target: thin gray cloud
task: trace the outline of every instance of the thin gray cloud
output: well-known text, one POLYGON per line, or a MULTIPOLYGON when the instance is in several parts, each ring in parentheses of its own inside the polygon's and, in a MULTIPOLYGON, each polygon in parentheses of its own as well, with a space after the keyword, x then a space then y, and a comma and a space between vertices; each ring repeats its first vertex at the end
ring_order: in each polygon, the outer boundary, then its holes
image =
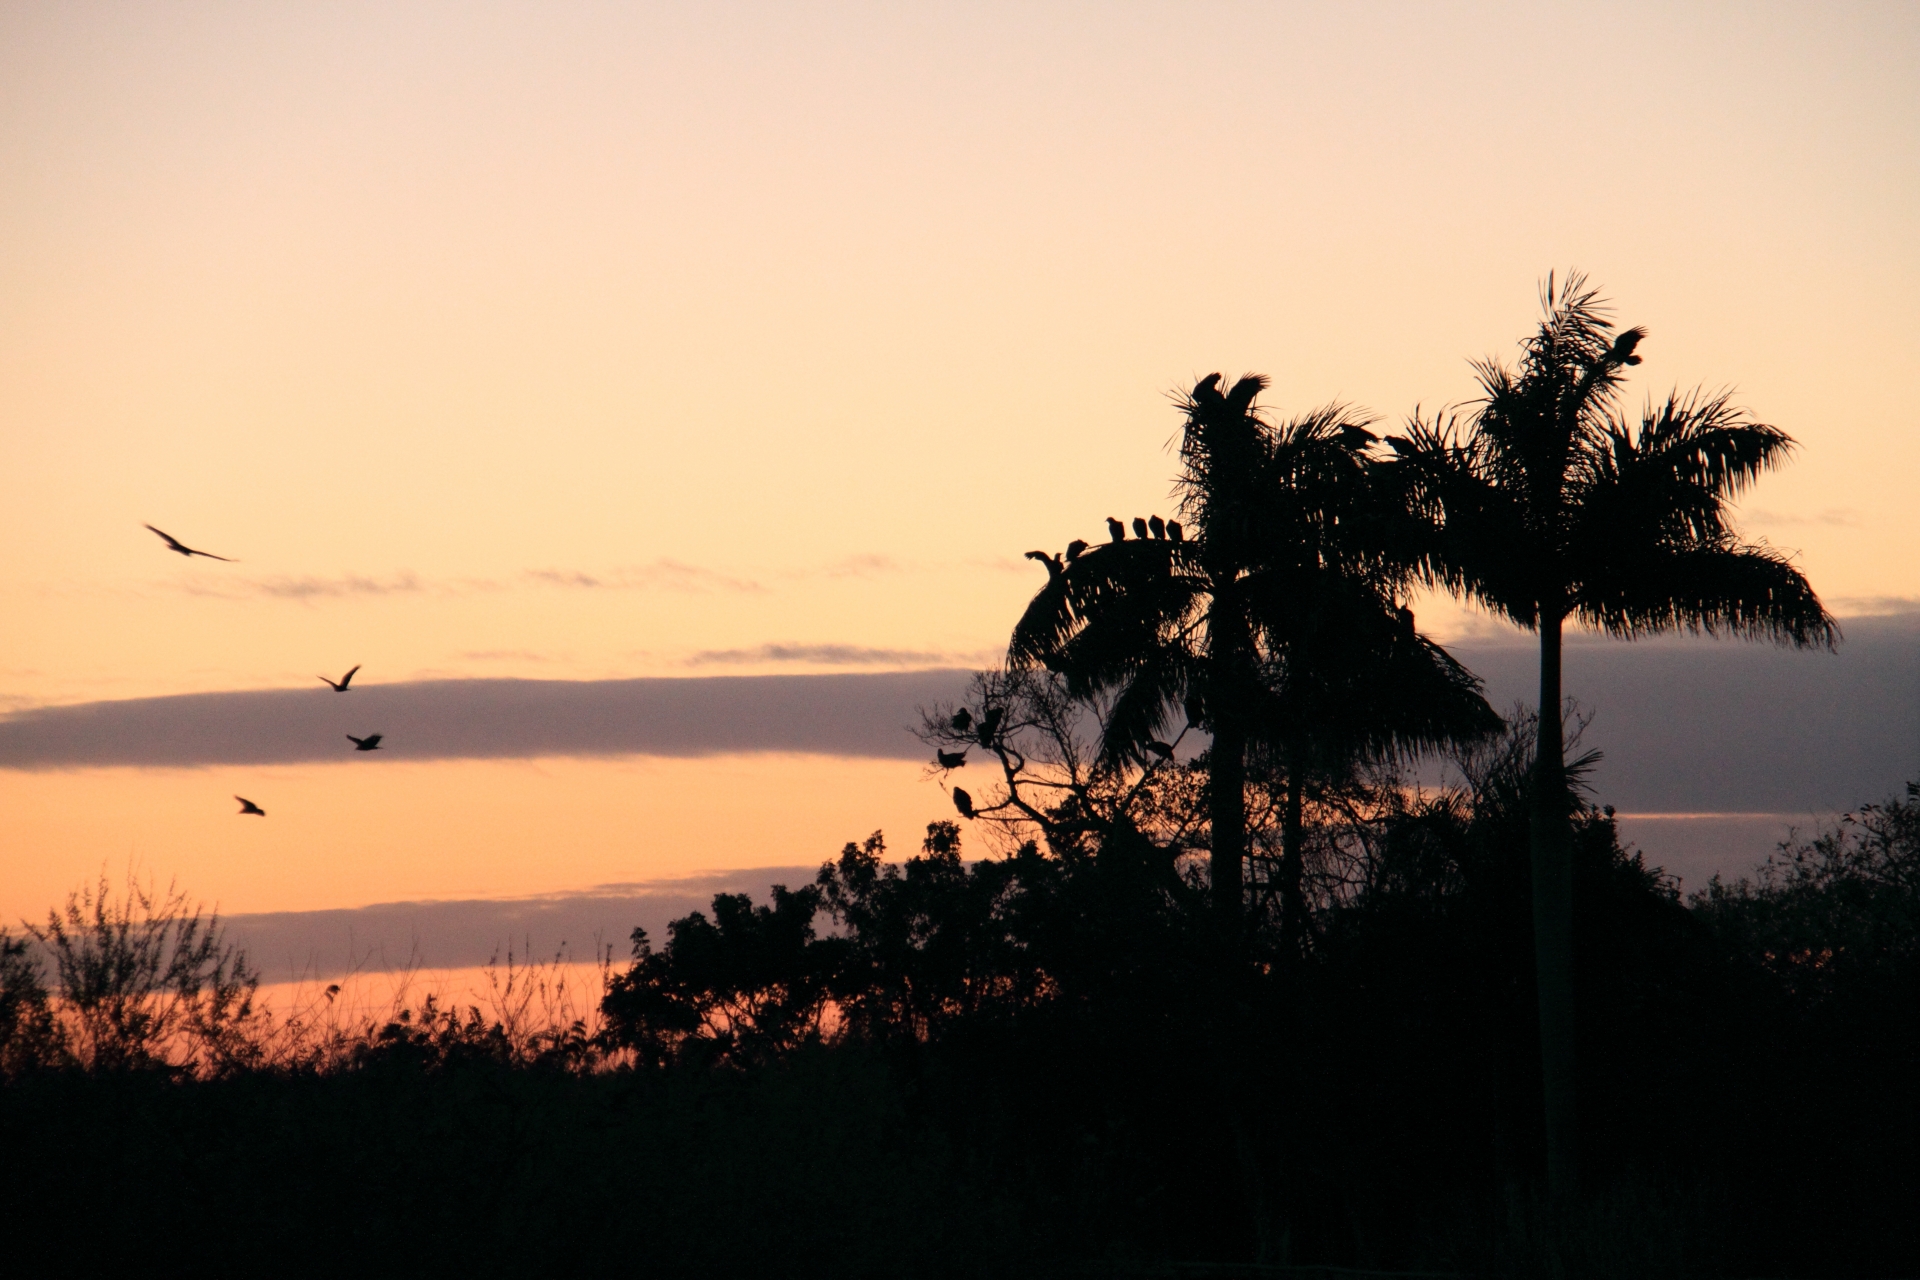
POLYGON ((629 566, 601 573, 555 568, 527 570, 521 577, 529 583, 543 586, 592 590, 650 589, 689 592, 727 591, 745 593, 763 593, 768 589, 757 581, 666 558, 660 558, 646 565, 629 566))
POLYGON ((690 757, 747 752, 804 752, 843 756, 918 759, 924 749, 906 728, 917 722, 916 707, 962 693, 970 672, 945 669, 902 673, 698 677, 584 681, 492 679, 428 680, 357 686, 345 697, 321 688, 194 694, 35 708, 0 719, 0 768, 35 770, 112 766, 181 767, 326 761, 349 758, 345 734, 384 733, 377 760, 642 755, 690 757))
POLYGON ((211 580, 187 580, 176 585, 186 594, 230 599, 259 598, 306 601, 341 598, 423 594, 430 586, 411 571, 402 570, 386 578, 355 574, 328 577, 309 575, 238 579, 224 583, 211 580))
MULTIPOLYGON (((632 930, 642 927, 656 943, 665 939, 667 922, 697 910, 710 912, 713 894, 742 891, 764 901, 771 884, 810 884, 819 866, 814 864, 714 873, 696 877, 600 887, 579 892, 500 900, 463 900, 381 903, 353 909, 245 914, 223 917, 229 939, 243 947, 266 981, 325 981, 351 973, 392 972, 414 966, 438 968, 470 967, 504 959, 510 946, 518 959, 550 960, 563 949, 575 960, 590 961, 596 945, 612 947, 616 965, 628 960, 632 930)), ((833 850, 821 850, 822 862, 833 850)))
POLYGON ((839 644, 802 644, 788 643, 729 649, 699 651, 686 660, 688 666, 726 665, 756 665, 785 663, 836 666, 878 666, 982 664, 994 661, 999 655, 998 651, 959 653, 948 651, 878 648, 839 644))

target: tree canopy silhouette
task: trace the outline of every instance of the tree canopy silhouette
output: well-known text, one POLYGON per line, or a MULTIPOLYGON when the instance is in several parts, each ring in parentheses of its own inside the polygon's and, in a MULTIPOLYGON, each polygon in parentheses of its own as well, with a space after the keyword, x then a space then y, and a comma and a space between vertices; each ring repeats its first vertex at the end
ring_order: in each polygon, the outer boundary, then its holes
POLYGON ((1329 406, 1274 427, 1254 405, 1267 380, 1245 376, 1223 393, 1217 373, 1202 380, 1180 404, 1185 415, 1178 489, 1183 526, 1164 525, 1168 537, 1125 540, 1123 531, 1053 571, 1013 631, 1009 660, 1013 667, 1040 665, 1063 675, 1073 696, 1105 703, 1102 750, 1107 759, 1159 757, 1176 715, 1210 733, 1209 828, 1211 875, 1216 907, 1229 932, 1238 930, 1244 895, 1242 862, 1247 852, 1246 786, 1249 750, 1270 750, 1285 763, 1295 818, 1285 860, 1298 898, 1299 795, 1312 768, 1336 771, 1351 760, 1471 739, 1498 724, 1471 675, 1414 630, 1393 595, 1411 574, 1403 515, 1371 480, 1365 419, 1343 406, 1329 406))
POLYGON ((1559 1195, 1572 1191, 1577 1175, 1572 976, 1572 883, 1568 846, 1569 805, 1560 728, 1562 635, 1568 621, 1625 639, 1681 629, 1813 647, 1834 645, 1839 630, 1802 574, 1778 550, 1741 541, 1727 505, 1759 475, 1784 461, 1793 443, 1783 431, 1754 419, 1725 393, 1672 393, 1631 428, 1617 410, 1621 384, 1646 331, 1615 328, 1597 291, 1577 272, 1542 289, 1543 317, 1513 368, 1491 359, 1474 364, 1483 395, 1469 413, 1412 420, 1404 434, 1387 439, 1396 456, 1389 472, 1427 527, 1422 563, 1430 580, 1474 599, 1540 637, 1540 735, 1531 805, 1531 874, 1550 1181, 1559 1195))

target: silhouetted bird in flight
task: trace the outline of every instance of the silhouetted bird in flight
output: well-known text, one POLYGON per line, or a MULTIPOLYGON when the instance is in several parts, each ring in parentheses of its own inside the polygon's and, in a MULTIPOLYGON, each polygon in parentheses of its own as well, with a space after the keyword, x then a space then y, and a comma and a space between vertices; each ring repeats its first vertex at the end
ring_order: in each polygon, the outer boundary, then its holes
POLYGON ((1147 520, 1153 539, 1164 539, 1166 534, 1166 524, 1160 516, 1154 515, 1147 520))
POLYGON ((187 557, 200 556, 228 562, 233 562, 228 558, 219 556, 189 547, 165 532, 145 523, 144 527, 163 539, 169 549, 187 557))
POLYGON ((1178 521, 1166 521, 1166 529, 1169 540, 1176 542, 1182 542, 1184 535, 1183 528, 1178 521))
POLYGON ((966 749, 956 752, 936 751, 936 760, 939 767, 943 769, 951 769, 964 766, 967 758, 966 749))
POLYGON ((1136 536, 1143 540, 1149 538, 1149 530, 1147 522, 1143 518, 1135 517, 1132 521, 1132 527, 1136 536))
POLYGON ((967 732, 972 728, 973 719, 969 710, 962 706, 953 715, 950 720, 950 725, 953 730, 963 733, 967 732))
POLYGON ((984 713, 978 727, 977 740, 984 747, 991 747, 1004 713, 1004 708, 989 708, 984 713))
POLYGON ((317 677, 327 684, 336 692, 345 692, 349 690, 349 686, 353 677, 362 666, 357 664, 351 669, 337 682, 323 675, 317 677))
POLYGON ((1106 520, 1110 535, 1110 541, 1118 543, 1125 540, 1126 532, 1124 527, 1119 520, 1109 516, 1106 520))
POLYGON ((1147 750, 1156 756, 1164 760, 1172 760, 1174 753, 1173 747, 1166 743, 1153 739, 1145 744, 1147 750))
POLYGON ((964 818, 971 819, 975 818, 975 812, 970 794, 962 788, 955 786, 952 792, 952 797, 957 810, 964 818))
POLYGON ((1642 358, 1633 353, 1637 346, 1647 335, 1647 331, 1642 327, 1635 326, 1618 335, 1608 355, 1609 360, 1631 366, 1641 364, 1642 358))
POLYGON ((1063 566, 1059 557, 1037 550, 1032 550, 1025 553, 1025 558, 1033 559, 1045 565, 1049 574, 1049 582, 1057 580, 1063 572, 1063 566))
POLYGON ((1083 540, 1075 539, 1068 544, 1065 554, 1066 561, 1071 562, 1075 560, 1088 549, 1089 544, 1083 540))
POLYGON ((252 815, 257 816, 266 816, 266 811, 247 798, 236 795, 233 797, 240 802, 242 807, 239 811, 239 816, 252 815))
POLYGON ((370 751, 379 749, 383 734, 375 733, 364 738, 360 738, 353 735, 346 735, 355 745, 355 751, 370 751))

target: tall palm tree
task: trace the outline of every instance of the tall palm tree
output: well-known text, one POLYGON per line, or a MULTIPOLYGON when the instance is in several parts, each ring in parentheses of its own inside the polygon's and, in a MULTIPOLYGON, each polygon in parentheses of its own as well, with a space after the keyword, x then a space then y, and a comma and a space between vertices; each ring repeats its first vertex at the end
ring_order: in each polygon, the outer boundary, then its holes
POLYGON ((1621 383, 1646 332, 1639 327, 1615 331, 1605 304, 1581 275, 1571 274, 1557 288, 1551 275, 1542 293, 1544 316, 1513 369, 1490 359, 1474 365, 1483 396, 1464 418, 1414 419, 1405 435, 1388 439, 1400 493, 1428 522, 1427 576, 1540 635, 1539 723, 1530 826, 1532 892, 1549 1182, 1556 1197, 1574 1191, 1578 1169, 1574 1074, 1570 814, 1560 710, 1563 627, 1570 621, 1624 639, 1677 630, 1831 648, 1840 633, 1805 578, 1777 550, 1740 541, 1727 505, 1763 472, 1785 461, 1793 442, 1783 431, 1757 421, 1722 394, 1675 394, 1645 410, 1636 431, 1616 412, 1621 383))
MULTIPOLYGON (((1410 571, 1390 554, 1400 543, 1392 522, 1405 516, 1370 482, 1367 448, 1375 439, 1358 416, 1336 405, 1276 427, 1266 423, 1253 403, 1267 380, 1247 376, 1222 393, 1217 373, 1200 382, 1185 400, 1179 510, 1193 536, 1128 539, 1115 521, 1112 540, 1056 565, 1015 629, 1009 655, 1014 666, 1035 662, 1063 674, 1076 696, 1113 695, 1102 748, 1110 758, 1140 758, 1178 712, 1211 734, 1209 793, 1212 886, 1220 918, 1230 938, 1237 934, 1244 905, 1243 862, 1247 850, 1245 790, 1249 747, 1263 744, 1282 752, 1295 786, 1316 749, 1324 756, 1407 749, 1474 735, 1495 722, 1472 676, 1413 630, 1411 615, 1395 608, 1392 592, 1410 571)), ((1295 803, 1283 862, 1298 869, 1301 826, 1295 803)))

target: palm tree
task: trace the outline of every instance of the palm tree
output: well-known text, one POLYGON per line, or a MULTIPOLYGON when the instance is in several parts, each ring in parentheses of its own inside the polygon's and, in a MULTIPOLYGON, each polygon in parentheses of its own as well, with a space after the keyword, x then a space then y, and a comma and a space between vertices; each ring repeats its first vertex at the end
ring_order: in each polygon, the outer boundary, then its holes
POLYGON ((1646 331, 1613 329, 1606 306, 1581 275, 1571 274, 1557 289, 1551 275, 1542 293, 1544 316, 1513 370, 1491 359, 1474 365, 1483 395, 1469 416, 1412 422, 1405 436, 1388 438, 1403 499, 1425 518, 1432 537, 1425 550, 1426 576, 1540 635, 1539 735, 1531 800, 1530 857, 1549 1181, 1554 1196, 1572 1194, 1578 1171, 1574 1076, 1570 812, 1560 717, 1562 634, 1568 620, 1624 639, 1677 630, 1831 648, 1840 633, 1805 578, 1777 550, 1740 541, 1727 505, 1763 472, 1785 460, 1793 441, 1720 395, 1674 394, 1645 410, 1636 432, 1615 411, 1621 382, 1646 331))
POLYGON ((1040 664, 1062 674, 1076 697, 1112 696, 1101 749, 1109 759, 1143 759, 1177 712, 1211 734, 1209 791, 1212 889, 1228 938, 1240 930, 1247 820, 1245 796, 1249 747, 1267 745, 1287 760, 1291 805, 1283 862, 1292 871, 1297 902, 1302 776, 1312 760, 1409 749, 1475 735, 1497 721, 1478 694, 1477 680, 1413 631, 1411 615, 1395 608, 1391 591, 1410 571, 1391 556, 1403 511, 1387 502, 1369 478, 1371 434, 1353 412, 1332 405, 1275 428, 1253 406, 1265 378, 1243 377, 1223 394, 1217 373, 1200 382, 1185 400, 1179 511, 1194 535, 1128 539, 1116 520, 1111 541, 1057 564, 1013 632, 1011 665, 1040 664))

